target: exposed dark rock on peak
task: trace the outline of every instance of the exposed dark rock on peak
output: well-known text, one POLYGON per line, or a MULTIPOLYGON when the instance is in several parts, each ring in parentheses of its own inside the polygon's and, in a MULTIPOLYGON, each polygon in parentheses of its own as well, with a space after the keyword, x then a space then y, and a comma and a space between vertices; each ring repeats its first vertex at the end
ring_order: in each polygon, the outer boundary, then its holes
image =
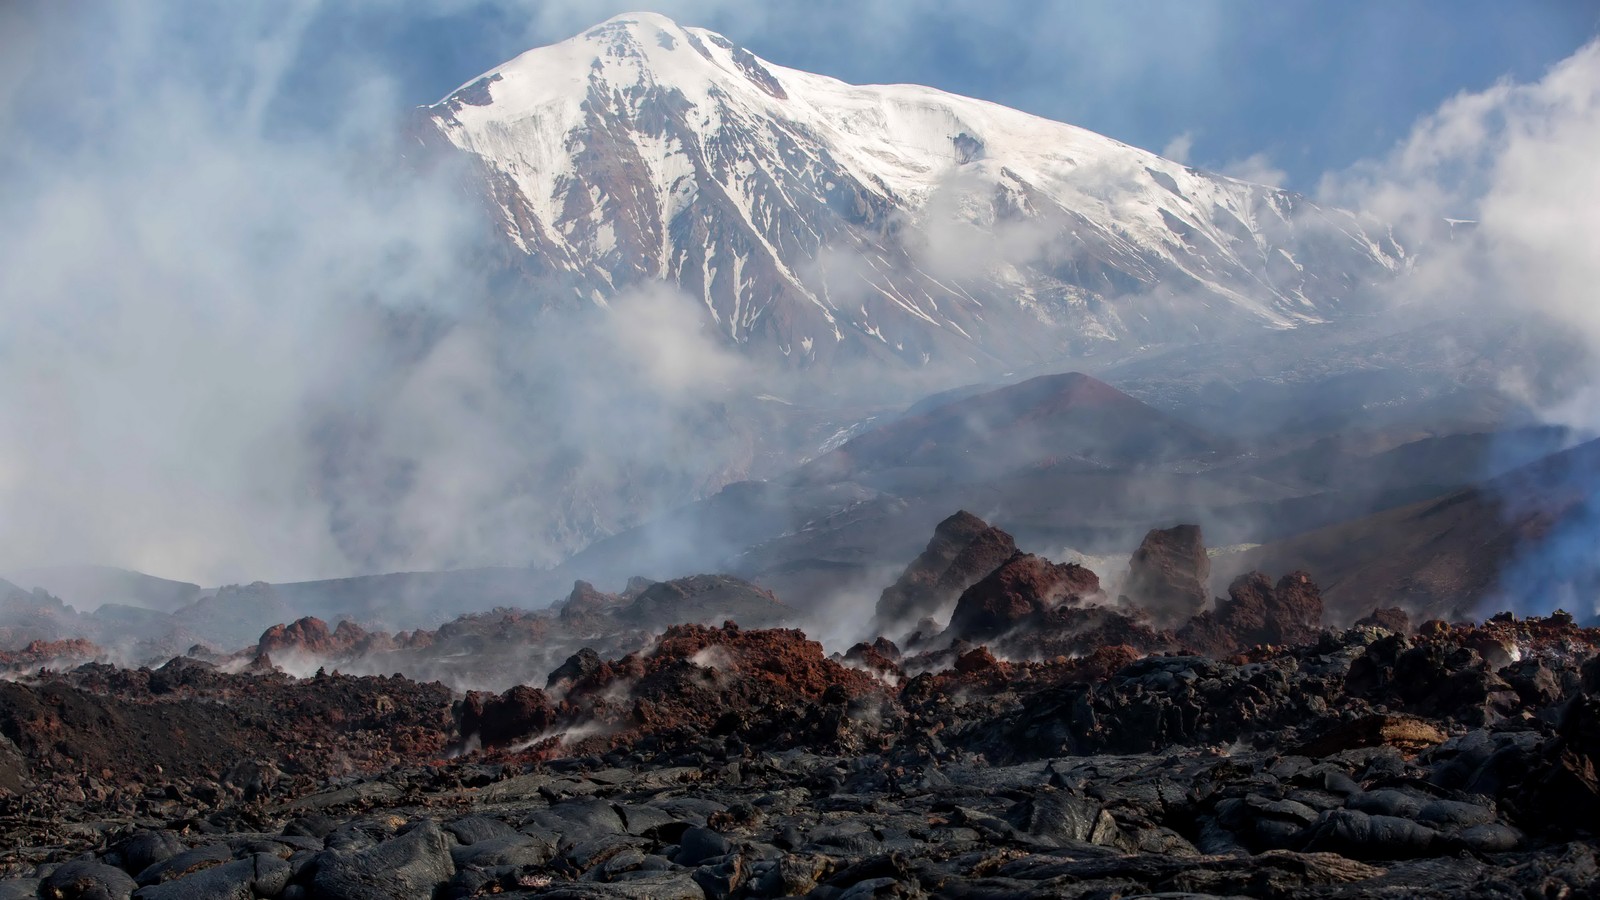
POLYGON ((982 641, 999 637, 1034 617, 1063 603, 1078 601, 1099 594, 1099 578, 1091 571, 1075 564, 1056 564, 1042 557, 1017 551, 994 571, 963 592, 952 615, 948 631, 951 636, 965 640, 982 641))
POLYGON ((893 633, 925 618, 941 619, 947 616, 962 593, 1008 560, 1017 550, 1010 535, 963 510, 942 521, 937 527, 926 549, 908 566, 895 583, 884 590, 876 606, 875 627, 882 632, 893 633))
POLYGON ((1303 569, 1314 573, 1326 587, 1331 619, 1342 625, 1376 606, 1400 606, 1413 620, 1476 618, 1496 608, 1508 580, 1514 580, 1523 596, 1590 595, 1600 580, 1587 554, 1546 559, 1540 554, 1568 539, 1586 546, 1592 514, 1593 487, 1600 475, 1600 439, 1581 444, 1452 493, 1308 531, 1247 551, 1240 563, 1267 570, 1303 569))
POLYGON ((1131 600, 1151 613, 1158 621, 1174 624, 1188 619, 1201 611, 1209 598, 1206 586, 1210 573, 1210 565, 1200 527, 1193 525, 1179 525, 1168 529, 1152 529, 1130 559, 1128 575, 1123 591, 1131 600))

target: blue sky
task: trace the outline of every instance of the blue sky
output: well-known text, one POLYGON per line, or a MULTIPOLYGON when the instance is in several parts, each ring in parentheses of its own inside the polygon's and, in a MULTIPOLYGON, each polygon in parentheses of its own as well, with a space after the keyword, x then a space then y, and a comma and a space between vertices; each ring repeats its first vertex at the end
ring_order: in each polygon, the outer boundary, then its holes
POLYGON ((392 5, 328 5, 308 35, 297 71, 295 105, 329 93, 323 81, 335 76, 329 60, 347 61, 353 49, 394 74, 400 96, 424 103, 524 49, 561 39, 613 14, 643 7, 719 31, 773 62, 859 82, 913 82, 990 100, 1082 126, 1155 151, 1187 149, 1188 162, 1208 168, 1266 175, 1276 170, 1290 187, 1311 191, 1321 174, 1385 152, 1405 135, 1414 121, 1457 92, 1482 90, 1499 79, 1534 80, 1600 31, 1600 0, 1454 0, 1447 2, 1241 2, 1157 0, 828 0, 764 4, 715 0, 619 3, 584 0, 457 2, 411 5, 400 15, 392 5))

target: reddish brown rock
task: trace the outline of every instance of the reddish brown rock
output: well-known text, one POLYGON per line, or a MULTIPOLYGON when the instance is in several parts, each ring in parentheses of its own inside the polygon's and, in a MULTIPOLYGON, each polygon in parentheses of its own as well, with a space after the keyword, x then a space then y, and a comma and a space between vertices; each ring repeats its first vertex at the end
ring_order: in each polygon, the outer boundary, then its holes
POLYGON ((1372 627, 1381 628, 1401 635, 1410 634, 1410 617, 1404 610, 1397 607, 1388 608, 1376 608, 1370 613, 1355 622, 1356 627, 1372 627))
POLYGON ((1000 669, 1002 665, 986 647, 978 647, 961 655, 956 659, 953 668, 956 673, 963 675, 974 675, 1000 669))
MULTIPOLYGON (((797 740, 795 733, 804 732, 806 742, 842 748, 842 719, 821 712, 864 695, 884 696, 887 689, 878 678, 825 656, 822 646, 795 629, 746 630, 729 621, 720 626, 680 625, 668 627, 652 650, 605 662, 592 652, 580 652, 551 675, 551 685, 565 689, 564 699, 555 704, 545 692, 518 686, 501 695, 469 694, 459 710, 460 741, 477 734, 484 749, 508 748, 542 735, 554 735, 578 729, 602 734, 559 747, 539 745, 529 750, 533 755, 632 745, 648 740, 657 745, 707 734, 740 736, 743 740, 797 740)), ((875 652, 893 652, 893 645, 884 642, 875 652)))
MULTIPOLYGON (((844 666, 826 656, 820 643, 809 639, 799 629, 773 629, 745 630, 730 621, 719 627, 680 625, 667 629, 656 648, 645 657, 645 682, 681 662, 707 665, 756 682, 762 689, 790 699, 817 699, 835 685, 843 685, 852 694, 876 689, 876 682, 864 674, 844 666)), ((648 689, 647 683, 641 683, 640 689, 648 689)))
POLYGON ((943 617, 964 591, 994 571, 1017 551, 1011 535, 962 510, 941 522, 923 553, 906 568, 897 581, 882 592, 876 608, 875 627, 885 633, 903 631, 910 623, 929 617, 943 617))
POLYGON ((986 641, 1007 633, 1030 618, 1066 602, 1081 600, 1099 594, 1099 578, 1091 571, 1075 564, 1057 564, 1038 556, 1017 552, 996 570, 961 594, 951 618, 949 632, 951 636, 973 641, 986 641))
POLYGON ((566 600, 561 606, 558 618, 562 624, 568 626, 589 626, 599 622, 602 611, 608 607, 618 606, 623 602, 620 596, 599 591, 587 581, 577 580, 566 600))
POLYGON ((1306 644, 1315 641, 1322 628, 1324 608, 1320 590, 1307 573, 1297 571, 1280 578, 1273 592, 1273 602, 1269 604, 1265 633, 1265 641, 1277 644, 1306 644))
POLYGON ((103 651, 93 642, 80 638, 49 641, 35 640, 18 650, 0 651, 0 669, 15 671, 35 670, 41 667, 66 667, 101 658, 103 651))
POLYGON ((1319 590, 1306 573, 1297 572, 1284 576, 1275 587, 1267 576, 1257 571, 1238 577, 1229 588, 1229 598, 1219 602, 1216 609, 1196 616, 1178 632, 1177 639, 1186 647, 1218 658, 1260 644, 1309 643, 1320 632, 1323 610, 1319 590))
MULTIPOLYGON (((374 649, 375 636, 350 621, 341 621, 331 633, 324 621, 314 617, 305 617, 287 625, 275 625, 263 633, 255 649, 255 655, 268 655, 289 656, 299 654, 322 657, 337 658, 374 649)), ((385 634, 378 643, 385 647, 392 646, 392 640, 385 634)))
POLYGON ((556 714, 545 692, 528 686, 516 686, 497 696, 470 691, 460 705, 458 721, 459 732, 464 740, 478 739, 485 748, 511 745, 518 741, 536 738, 555 726, 556 714))
POLYGON ((305 617, 288 624, 275 625, 264 631, 258 642, 256 653, 284 655, 291 650, 317 654, 324 653, 332 649, 332 636, 325 622, 315 617, 305 617))
POLYGON ((893 641, 883 637, 879 637, 870 643, 862 642, 851 647, 844 655, 844 661, 848 664, 887 674, 900 674, 901 651, 893 641))
POLYGON ((1181 622, 1200 612, 1209 600, 1206 586, 1210 573, 1210 565, 1200 528, 1194 525, 1179 525, 1172 528, 1151 530, 1131 558, 1123 592, 1136 604, 1149 611, 1157 621, 1171 624, 1181 622))

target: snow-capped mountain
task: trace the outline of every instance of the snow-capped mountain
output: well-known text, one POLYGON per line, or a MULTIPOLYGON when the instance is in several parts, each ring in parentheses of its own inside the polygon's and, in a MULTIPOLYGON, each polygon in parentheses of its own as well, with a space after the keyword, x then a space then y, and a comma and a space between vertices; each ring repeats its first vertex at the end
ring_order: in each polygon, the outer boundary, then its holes
POLYGON ((1404 252, 1379 224, 1284 191, 1203 172, 1094 133, 989 103, 912 85, 860 86, 768 63, 710 30, 681 27, 659 14, 620 15, 562 43, 529 51, 474 80, 424 111, 447 143, 480 158, 490 198, 523 271, 535 276, 543 302, 602 302, 631 285, 663 279, 703 302, 708 325, 738 344, 805 364, 859 356, 892 356, 916 366, 936 359, 1019 365, 1114 342, 1124 346, 1200 339, 1251 324, 1278 328, 1335 318, 1406 263, 1404 252))

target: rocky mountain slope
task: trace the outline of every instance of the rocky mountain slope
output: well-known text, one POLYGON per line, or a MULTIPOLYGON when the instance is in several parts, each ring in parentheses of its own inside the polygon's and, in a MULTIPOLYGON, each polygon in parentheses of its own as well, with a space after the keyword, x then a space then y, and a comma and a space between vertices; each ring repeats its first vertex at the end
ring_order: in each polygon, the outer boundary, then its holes
POLYGON ((1232 571, 1265 565, 1302 567, 1319 574, 1331 596, 1348 605, 1398 605, 1421 617, 1468 618, 1485 613, 1487 606, 1514 604, 1525 610, 1548 612, 1564 606, 1587 619, 1597 614, 1593 593, 1600 580, 1592 557, 1596 487, 1600 482, 1600 442, 1591 441, 1445 495, 1333 524, 1254 549, 1231 563, 1232 571))
POLYGON ((545 303, 602 304, 630 286, 664 280, 702 302, 711 329, 765 357, 807 365, 856 358, 1014 365, 1099 346, 1192 341, 1250 325, 1280 328, 1337 318, 1359 304, 1371 286, 1405 268, 1407 255, 1382 226, 1352 213, 1319 207, 1296 194, 1199 171, 1093 133, 988 103, 911 85, 859 86, 771 64, 715 33, 644 13, 618 16, 562 43, 530 51, 491 70, 425 110, 417 138, 432 149, 458 148, 478 162, 490 207, 545 303))

